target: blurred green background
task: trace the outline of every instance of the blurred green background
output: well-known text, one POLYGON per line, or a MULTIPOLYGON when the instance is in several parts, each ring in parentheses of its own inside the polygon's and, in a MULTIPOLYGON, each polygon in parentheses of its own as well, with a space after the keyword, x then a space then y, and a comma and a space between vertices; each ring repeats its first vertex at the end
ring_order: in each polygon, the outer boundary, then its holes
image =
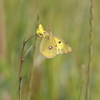
MULTIPOLYGON (((38 11, 40 16, 39 21, 43 26, 46 31, 50 23, 52 32, 52 33, 61 38, 65 40, 72 48, 72 52, 67 54, 62 55, 58 55, 54 58, 50 59, 47 59, 42 56, 39 51, 39 47, 41 40, 38 36, 37 41, 35 59, 35 63, 33 77, 34 77, 33 81, 32 94, 31 100, 78 100, 80 93, 80 100, 86 100, 86 90, 87 70, 89 58, 89 35, 90 27, 89 23, 90 17, 90 0, 33 0, 0 0, 0 100, 18 100, 18 77, 19 73, 20 57, 23 40, 26 38, 27 39, 34 34, 36 30, 36 26, 38 23, 37 19, 37 15, 38 11), (82 90, 81 88, 82 85, 82 90)), ((93 31, 92 52, 93 50, 92 59, 91 73, 90 88, 90 100, 100 100, 100 38, 100 15, 99 11, 100 7, 100 0, 94 0, 93 5, 93 31)), ((28 88, 30 81, 30 71, 31 71, 33 51, 31 50, 28 54, 22 68, 22 75, 27 75, 23 78, 22 91, 22 100, 27 100, 28 92, 28 88)), ((34 44, 35 38, 33 37, 27 44, 24 51, 26 51, 30 46, 34 44)))

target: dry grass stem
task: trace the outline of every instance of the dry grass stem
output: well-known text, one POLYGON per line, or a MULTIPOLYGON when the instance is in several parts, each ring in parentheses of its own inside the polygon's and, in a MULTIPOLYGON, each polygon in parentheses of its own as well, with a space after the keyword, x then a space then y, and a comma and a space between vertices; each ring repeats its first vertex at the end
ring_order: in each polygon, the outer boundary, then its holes
POLYGON ((25 58, 23 58, 23 54, 26 43, 33 37, 36 35, 34 35, 32 36, 26 40, 23 41, 23 44, 21 52, 20 64, 19 75, 19 100, 21 100, 21 96, 22 84, 22 80, 23 76, 21 76, 22 68, 23 63, 25 60, 25 58))
POLYGON ((89 45, 89 58, 88 67, 87 80, 86 93, 86 100, 89 100, 89 95, 91 94, 89 94, 90 80, 91 69, 91 65, 92 61, 91 62, 92 56, 92 39, 93 25, 93 0, 91 0, 90 4, 91 2, 90 9, 90 29, 89 36, 90 40, 89 45))
MULTIPOLYGON (((34 60, 35 56, 36 47, 37 35, 35 38, 35 42, 33 48, 33 54, 32 63, 30 75, 30 80, 29 85, 28 96, 27 100, 30 100, 31 99, 32 89, 33 80, 34 72, 33 73, 35 65, 34 62, 35 64, 34 60)), ((37 25, 36 30, 39 24, 39 17, 40 19, 39 15, 39 11, 38 9, 37 16, 37 23, 38 21, 37 25)))
POLYGON ((35 38, 35 43, 33 49, 33 54, 32 63, 30 75, 30 80, 29 85, 28 98, 27 100, 30 100, 31 98, 32 91, 31 88, 32 90, 33 77, 34 65, 34 59, 35 55, 36 45, 37 35, 35 38))

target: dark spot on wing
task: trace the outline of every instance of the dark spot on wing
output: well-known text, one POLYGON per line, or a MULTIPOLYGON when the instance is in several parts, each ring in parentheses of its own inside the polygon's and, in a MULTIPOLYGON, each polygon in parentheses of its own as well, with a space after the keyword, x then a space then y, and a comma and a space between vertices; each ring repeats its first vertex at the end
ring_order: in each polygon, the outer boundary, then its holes
POLYGON ((61 43, 61 41, 57 42, 60 43, 61 43))
POLYGON ((50 46, 48 47, 50 51, 53 47, 51 46, 50 46))

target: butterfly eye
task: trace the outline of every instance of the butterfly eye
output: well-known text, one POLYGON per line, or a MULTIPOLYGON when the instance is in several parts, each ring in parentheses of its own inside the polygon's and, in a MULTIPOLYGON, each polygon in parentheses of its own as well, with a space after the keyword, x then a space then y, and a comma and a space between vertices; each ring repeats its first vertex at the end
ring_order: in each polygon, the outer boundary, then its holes
POLYGON ((61 41, 57 42, 60 43, 61 43, 61 41))

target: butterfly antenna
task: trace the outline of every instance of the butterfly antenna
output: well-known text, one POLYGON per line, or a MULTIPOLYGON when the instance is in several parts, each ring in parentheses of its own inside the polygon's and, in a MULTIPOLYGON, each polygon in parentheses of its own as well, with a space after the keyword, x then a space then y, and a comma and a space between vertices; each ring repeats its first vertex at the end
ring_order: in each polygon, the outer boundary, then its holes
POLYGON ((49 28, 47 32, 51 34, 52 35, 51 29, 51 25, 49 24, 48 26, 49 28))

